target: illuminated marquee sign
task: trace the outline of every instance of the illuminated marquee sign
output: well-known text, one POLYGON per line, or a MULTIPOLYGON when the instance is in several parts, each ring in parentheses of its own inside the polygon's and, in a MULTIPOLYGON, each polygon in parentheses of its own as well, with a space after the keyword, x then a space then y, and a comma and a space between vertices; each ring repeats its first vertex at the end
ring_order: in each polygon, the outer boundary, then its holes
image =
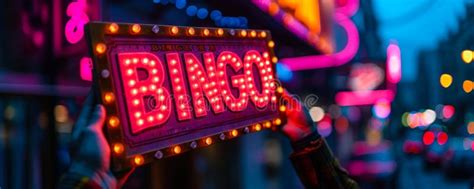
POLYGON ((87 26, 87 33, 93 57, 94 78, 101 95, 101 99, 107 110, 108 139, 114 154, 113 164, 116 169, 139 165, 150 161, 178 154, 184 151, 210 145, 215 142, 234 138, 240 135, 277 127, 284 122, 283 112, 287 109, 284 105, 279 105, 280 96, 283 90, 275 80, 275 64, 277 60, 272 49, 274 44, 268 31, 240 29, 202 28, 131 24, 103 23, 92 23, 87 26))

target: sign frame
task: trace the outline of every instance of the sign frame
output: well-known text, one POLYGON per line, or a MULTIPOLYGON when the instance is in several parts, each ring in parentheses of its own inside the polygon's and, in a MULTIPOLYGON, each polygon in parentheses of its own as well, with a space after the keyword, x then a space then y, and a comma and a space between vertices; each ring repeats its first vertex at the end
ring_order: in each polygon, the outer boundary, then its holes
POLYGON ((104 106, 107 112, 106 123, 106 137, 109 143, 111 150, 112 164, 112 169, 117 170, 121 170, 137 166, 160 159, 180 154, 186 151, 208 146, 217 142, 232 139, 244 134, 252 133, 268 129, 276 130, 281 125, 286 124, 286 118, 285 114, 286 108, 281 97, 284 90, 279 84, 276 78, 276 64, 278 60, 275 55, 273 49, 275 45, 271 38, 270 32, 266 30, 242 29, 232 29, 161 25, 124 23, 100 22, 90 22, 86 27, 85 31, 89 49, 93 62, 93 68, 92 72, 94 84, 98 95, 99 100, 104 106), (272 69, 274 70, 273 75, 275 79, 275 87, 273 87, 276 103, 275 116, 270 119, 252 122, 252 120, 247 121, 245 125, 240 125, 231 129, 183 142, 170 145, 159 149, 155 149, 145 152, 131 155, 126 153, 129 147, 124 141, 124 130, 129 128, 122 128, 121 119, 130 119, 130 115, 126 118, 121 118, 119 103, 119 99, 114 96, 117 92, 114 86, 114 72, 112 68, 113 61, 109 60, 106 38, 115 36, 133 38, 143 38, 158 39, 162 38, 177 39, 197 39, 236 40, 241 39, 262 40, 264 41, 272 69))

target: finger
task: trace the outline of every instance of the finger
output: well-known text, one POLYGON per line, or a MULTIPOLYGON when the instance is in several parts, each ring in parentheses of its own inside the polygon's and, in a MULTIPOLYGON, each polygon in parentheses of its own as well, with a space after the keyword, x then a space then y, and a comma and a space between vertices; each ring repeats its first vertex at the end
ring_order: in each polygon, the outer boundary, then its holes
POLYGON ((101 131, 103 127, 105 121, 106 113, 105 109, 101 104, 97 104, 99 105, 96 105, 93 112, 92 113, 88 123, 89 127, 91 127, 91 129, 96 129, 99 131, 101 131))
POLYGON ((92 109, 93 103, 94 94, 92 90, 91 90, 88 95, 85 101, 84 101, 82 109, 78 117, 75 126, 73 127, 72 134, 72 138, 74 142, 78 137, 79 137, 81 132, 87 124, 92 109))

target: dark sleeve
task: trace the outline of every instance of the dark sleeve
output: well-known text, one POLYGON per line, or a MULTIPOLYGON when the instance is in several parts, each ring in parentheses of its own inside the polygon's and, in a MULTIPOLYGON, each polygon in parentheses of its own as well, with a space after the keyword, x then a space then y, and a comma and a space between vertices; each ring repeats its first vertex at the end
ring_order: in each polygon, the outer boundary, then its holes
POLYGON ((80 188, 89 189, 101 189, 102 187, 94 181, 88 177, 80 174, 72 173, 65 173, 61 178, 58 184, 57 188, 62 189, 76 189, 80 188))
POLYGON ((307 188, 320 188, 327 189, 325 188, 335 189, 358 188, 358 184, 349 177, 347 172, 342 168, 324 139, 318 135, 316 132, 292 144, 295 151, 291 154, 290 158, 297 173, 304 186, 307 188))

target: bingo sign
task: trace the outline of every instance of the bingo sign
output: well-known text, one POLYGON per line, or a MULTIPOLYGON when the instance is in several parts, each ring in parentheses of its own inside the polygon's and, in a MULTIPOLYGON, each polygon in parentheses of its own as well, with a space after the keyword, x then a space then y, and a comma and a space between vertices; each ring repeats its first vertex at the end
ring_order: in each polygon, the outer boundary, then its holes
POLYGON ((283 90, 275 79, 275 65, 277 61, 273 51, 274 44, 268 31, 243 29, 200 28, 190 27, 135 24, 101 23, 90 23, 86 28, 93 61, 94 81, 100 93, 101 99, 107 110, 107 136, 112 149, 114 169, 121 169, 139 165, 155 160, 179 154, 192 149, 208 146, 216 142, 231 139, 241 135, 277 127, 285 122, 284 112, 287 108, 279 103, 283 90))

